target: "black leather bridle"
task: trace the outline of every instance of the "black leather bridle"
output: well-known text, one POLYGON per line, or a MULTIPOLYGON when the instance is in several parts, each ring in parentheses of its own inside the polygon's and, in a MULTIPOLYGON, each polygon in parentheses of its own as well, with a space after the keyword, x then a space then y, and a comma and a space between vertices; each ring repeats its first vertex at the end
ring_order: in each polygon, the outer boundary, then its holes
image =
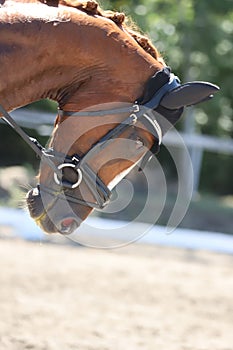
POLYGON ((160 102, 167 93, 175 89, 181 85, 179 80, 167 67, 156 73, 149 81, 146 89, 142 98, 137 100, 134 104, 128 107, 86 112, 72 112, 59 109, 57 114, 61 117, 93 117, 128 113, 129 115, 126 119, 111 130, 96 143, 91 148, 85 155, 81 157, 77 154, 70 156, 58 152, 51 148, 45 148, 35 139, 28 136, 11 117, 4 108, 0 104, 0 112, 4 115, 2 119, 16 131, 27 143, 34 151, 54 172, 54 180, 61 190, 59 193, 43 185, 37 186, 39 192, 55 195, 59 198, 94 208, 102 209, 109 203, 111 195, 111 190, 103 182, 99 176, 92 169, 88 164, 88 160, 106 147, 109 141, 117 138, 126 130, 131 127, 136 125, 140 121, 150 133, 154 136, 155 140, 151 148, 144 157, 141 163, 141 168, 144 167, 152 155, 158 153, 162 139, 163 134, 166 132, 166 128, 157 120, 159 115, 165 117, 172 125, 176 122, 183 112, 183 108, 172 110, 166 108, 160 105, 160 102), (79 186, 83 180, 85 182, 97 203, 87 201, 74 197, 70 192, 79 186), (72 168, 76 173, 76 182, 71 182, 65 179, 63 171, 66 168, 72 168))

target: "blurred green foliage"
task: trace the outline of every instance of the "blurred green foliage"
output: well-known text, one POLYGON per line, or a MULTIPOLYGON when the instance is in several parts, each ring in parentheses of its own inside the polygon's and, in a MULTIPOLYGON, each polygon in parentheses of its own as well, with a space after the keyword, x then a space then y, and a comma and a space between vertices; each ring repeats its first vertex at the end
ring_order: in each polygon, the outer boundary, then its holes
MULTIPOLYGON (((102 1, 103 7, 124 12, 132 18, 136 23, 151 39, 154 44, 159 50, 167 63, 183 82, 191 80, 200 80, 209 81, 220 86, 221 90, 215 95, 214 99, 209 102, 198 105, 195 109, 195 127, 197 132, 222 137, 233 138, 233 90, 232 86, 233 66, 233 0, 131 0, 127 1, 121 0, 113 0, 111 1, 102 1)), ((202 167, 201 190, 223 194, 233 193, 233 184, 232 180, 233 170, 232 156, 210 153, 206 153, 202 167)), ((186 127, 179 123, 178 128, 186 127)))
POLYGON ((154 44, 159 50, 165 59, 166 63, 171 66, 173 71, 184 81, 191 80, 205 80, 219 85, 221 90, 210 103, 206 103, 197 108, 195 114, 198 131, 208 134, 230 137, 233 137, 233 91, 232 87, 233 65, 233 0, 227 0, 131 0, 127 1, 121 0, 114 0, 110 1, 102 1, 102 5, 126 12, 151 39, 154 44))

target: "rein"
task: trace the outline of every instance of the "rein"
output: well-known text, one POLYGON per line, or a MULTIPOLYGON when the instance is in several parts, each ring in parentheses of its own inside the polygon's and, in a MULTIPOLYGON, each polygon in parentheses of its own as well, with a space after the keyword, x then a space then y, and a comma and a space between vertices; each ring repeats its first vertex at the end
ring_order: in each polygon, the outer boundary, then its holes
MULTIPOLYGON (((151 148, 143 157, 140 168, 142 169, 154 154, 158 154, 160 147, 164 131, 152 111, 154 111, 166 117, 173 111, 167 109, 164 114, 160 109, 160 103, 163 97, 169 92, 180 86, 179 80, 174 74, 170 73, 170 69, 167 67, 157 73, 152 77, 155 88, 155 92, 153 91, 151 97, 145 103, 141 104, 138 100, 131 107, 84 112, 74 112, 58 109, 58 115, 62 117, 83 117, 87 116, 92 117, 129 113, 128 117, 105 135, 82 157, 77 154, 70 156, 58 152, 51 148, 46 149, 35 139, 28 136, 0 104, 0 111, 3 116, 3 120, 18 133, 23 140, 29 145, 40 159, 45 162, 54 172, 54 182, 63 189, 58 193, 42 184, 37 186, 39 194, 41 191, 51 195, 55 195, 59 198, 75 203, 101 209, 105 207, 109 202, 112 193, 95 172, 91 168, 88 164, 88 159, 106 147, 109 141, 115 139, 130 127, 136 125, 138 121, 142 122, 147 130, 155 137, 155 141, 151 148), (97 202, 96 203, 88 202, 70 195, 66 190, 73 190, 79 186, 83 179, 97 202), (63 178, 63 168, 72 168, 76 173, 77 177, 77 181, 73 183, 63 178), (158 73, 164 77, 166 82, 161 84, 158 73)), ((177 117, 181 115, 182 111, 178 110, 177 117)), ((146 91, 146 93, 151 95, 151 91, 146 91)))

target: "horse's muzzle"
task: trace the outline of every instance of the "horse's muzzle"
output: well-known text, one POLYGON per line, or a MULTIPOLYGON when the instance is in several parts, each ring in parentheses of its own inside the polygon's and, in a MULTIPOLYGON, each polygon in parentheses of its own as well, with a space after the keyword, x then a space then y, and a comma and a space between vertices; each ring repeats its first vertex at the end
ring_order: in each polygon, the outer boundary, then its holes
POLYGON ((26 199, 28 208, 30 215, 42 229, 44 231, 47 233, 56 233, 58 232, 62 234, 71 234, 79 225, 77 218, 72 214, 64 216, 61 209, 61 203, 56 203, 53 206, 53 200, 50 201, 48 197, 45 201, 44 195, 42 199, 42 197, 38 187, 30 190, 27 194, 26 199))

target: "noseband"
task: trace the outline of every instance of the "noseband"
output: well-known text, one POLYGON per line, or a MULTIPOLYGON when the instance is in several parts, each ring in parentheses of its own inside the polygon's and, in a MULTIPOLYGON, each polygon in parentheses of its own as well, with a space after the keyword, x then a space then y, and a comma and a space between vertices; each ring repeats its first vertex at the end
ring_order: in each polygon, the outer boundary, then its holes
POLYGON ((51 148, 46 149, 35 139, 30 137, 25 133, 5 110, 0 104, 0 111, 4 116, 2 119, 16 131, 28 144, 34 151, 54 172, 54 181, 62 190, 58 193, 43 185, 38 185, 38 190, 49 194, 55 195, 59 198, 75 203, 95 208, 103 209, 109 203, 112 192, 110 190, 88 164, 89 159, 105 148, 109 143, 109 141, 118 138, 124 131, 140 122, 144 125, 146 129, 156 138, 150 150, 148 150, 141 163, 142 169, 154 153, 156 155, 159 151, 165 129, 159 123, 156 117, 158 113, 166 118, 173 124, 182 114, 183 108, 175 110, 170 110, 160 106, 161 99, 169 92, 180 86, 180 81, 175 75, 171 73, 169 68, 166 67, 154 75, 149 81, 150 89, 146 90, 144 96, 129 107, 95 111, 83 112, 74 112, 58 110, 58 115, 62 117, 95 117, 127 113, 130 114, 126 119, 111 130, 98 141, 91 148, 85 155, 81 157, 77 154, 70 156, 58 152, 51 148), (70 195, 70 191, 78 188, 83 179, 96 201, 96 203, 88 202, 70 195), (76 173, 76 182, 70 182, 64 178, 63 172, 65 168, 69 168, 76 173), (157 112, 154 115, 153 111, 157 112))

